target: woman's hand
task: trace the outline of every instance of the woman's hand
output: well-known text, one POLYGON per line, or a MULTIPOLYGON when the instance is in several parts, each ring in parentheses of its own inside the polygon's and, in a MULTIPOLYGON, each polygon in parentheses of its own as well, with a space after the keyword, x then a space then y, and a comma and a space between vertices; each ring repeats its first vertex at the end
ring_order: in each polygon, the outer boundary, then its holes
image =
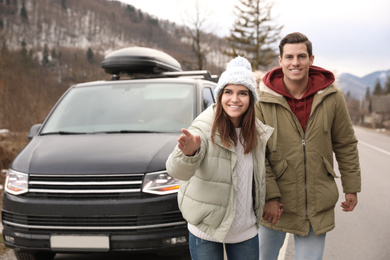
POLYGON ((193 156, 200 147, 201 143, 201 140, 199 135, 194 135, 186 129, 181 129, 181 130, 183 134, 179 137, 178 142, 178 147, 182 152, 184 154, 188 156, 193 156))
POLYGON ((279 201, 275 199, 276 200, 271 200, 266 202, 264 207, 263 214, 263 219, 269 223, 273 225, 274 225, 279 222, 279 220, 283 212, 283 203, 282 205, 279 201))

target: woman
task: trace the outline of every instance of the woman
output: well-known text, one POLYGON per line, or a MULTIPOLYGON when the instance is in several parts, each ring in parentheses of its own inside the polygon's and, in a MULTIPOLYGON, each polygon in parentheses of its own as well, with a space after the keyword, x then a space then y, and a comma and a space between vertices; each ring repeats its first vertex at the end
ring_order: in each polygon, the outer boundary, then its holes
POLYGON ((190 233, 189 242, 191 256, 193 260, 224 259, 223 244, 225 244, 228 260, 241 259, 259 259, 258 230, 258 224, 261 218, 265 197, 265 169, 264 160, 266 143, 274 129, 261 123, 255 116, 254 105, 258 98, 256 90, 256 83, 252 72, 250 63, 243 57, 237 57, 228 63, 226 71, 222 74, 215 91, 217 103, 211 106, 195 119, 191 126, 187 129, 182 129, 182 134, 178 140, 178 144, 169 157, 166 164, 168 173, 181 181, 178 197, 179 208, 187 221, 190 233))

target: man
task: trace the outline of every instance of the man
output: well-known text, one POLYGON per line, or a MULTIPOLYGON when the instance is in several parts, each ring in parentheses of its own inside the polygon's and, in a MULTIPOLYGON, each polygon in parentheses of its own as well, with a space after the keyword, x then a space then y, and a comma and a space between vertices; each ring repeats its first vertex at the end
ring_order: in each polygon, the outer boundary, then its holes
POLYGON ((296 259, 322 259, 326 233, 335 227, 334 208, 339 196, 335 181, 336 175, 333 169, 333 151, 339 165, 345 201, 340 204, 344 212, 353 211, 357 203, 357 194, 361 189, 361 181, 357 142, 342 91, 334 85, 334 75, 329 71, 313 65, 312 45, 306 36, 300 33, 292 33, 282 39, 279 46, 279 67, 267 73, 260 83, 260 99, 256 105, 256 114, 261 121, 275 129, 267 145, 266 203, 259 233, 261 260, 276 260, 287 232, 294 234, 296 259))

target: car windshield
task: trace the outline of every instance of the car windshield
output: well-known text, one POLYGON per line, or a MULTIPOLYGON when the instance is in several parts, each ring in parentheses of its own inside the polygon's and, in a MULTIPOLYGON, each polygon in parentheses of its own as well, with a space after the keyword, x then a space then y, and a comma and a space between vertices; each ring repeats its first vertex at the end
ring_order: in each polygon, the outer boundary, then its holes
POLYGON ((61 101, 50 116, 42 129, 41 134, 74 134, 97 133, 159 132, 180 132, 181 128, 187 128, 194 119, 195 96, 194 86, 190 84, 160 83, 136 83, 135 82, 111 85, 99 85, 82 87, 71 89, 61 101))

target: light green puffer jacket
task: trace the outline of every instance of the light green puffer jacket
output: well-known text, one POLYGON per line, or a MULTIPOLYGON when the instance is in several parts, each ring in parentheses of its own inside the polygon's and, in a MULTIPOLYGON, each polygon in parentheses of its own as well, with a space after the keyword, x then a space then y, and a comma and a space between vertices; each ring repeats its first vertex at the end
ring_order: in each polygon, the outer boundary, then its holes
MULTIPOLYGON (((207 109, 195 119, 193 123, 188 130, 194 134, 200 135, 201 139, 201 146, 198 152, 193 156, 185 156, 177 146, 170 155, 166 163, 167 171, 170 175, 180 180, 180 189, 178 193, 178 204, 184 218, 190 223, 202 231, 219 241, 223 241, 233 221, 235 215, 237 182, 236 169, 236 163, 237 157, 235 152, 233 142, 230 148, 224 148, 218 134, 215 139, 216 144, 214 147, 211 140, 211 132, 215 111, 215 104, 207 109)), ((272 133, 273 129, 265 125, 257 119, 257 128, 260 134, 259 144, 253 152, 254 174, 253 180, 254 180, 253 190, 254 196, 254 210, 259 224, 261 218, 265 200, 265 151, 266 143, 272 133)))
POLYGON ((297 118, 291 110, 285 98, 270 89, 261 81, 260 92, 260 100, 256 105, 256 115, 264 123, 274 128, 275 130, 267 145, 266 201, 279 198, 284 207, 284 211, 278 224, 272 225, 262 220, 261 224, 271 229, 298 234, 303 236, 307 236, 311 224, 316 235, 322 234, 333 229, 335 225, 334 208, 339 198, 338 189, 335 180, 336 174, 333 168, 333 151, 338 162, 341 178, 344 193, 356 193, 361 191, 361 180, 357 146, 357 142, 344 98, 341 90, 332 85, 318 92, 314 96, 311 113, 304 132, 297 118))

